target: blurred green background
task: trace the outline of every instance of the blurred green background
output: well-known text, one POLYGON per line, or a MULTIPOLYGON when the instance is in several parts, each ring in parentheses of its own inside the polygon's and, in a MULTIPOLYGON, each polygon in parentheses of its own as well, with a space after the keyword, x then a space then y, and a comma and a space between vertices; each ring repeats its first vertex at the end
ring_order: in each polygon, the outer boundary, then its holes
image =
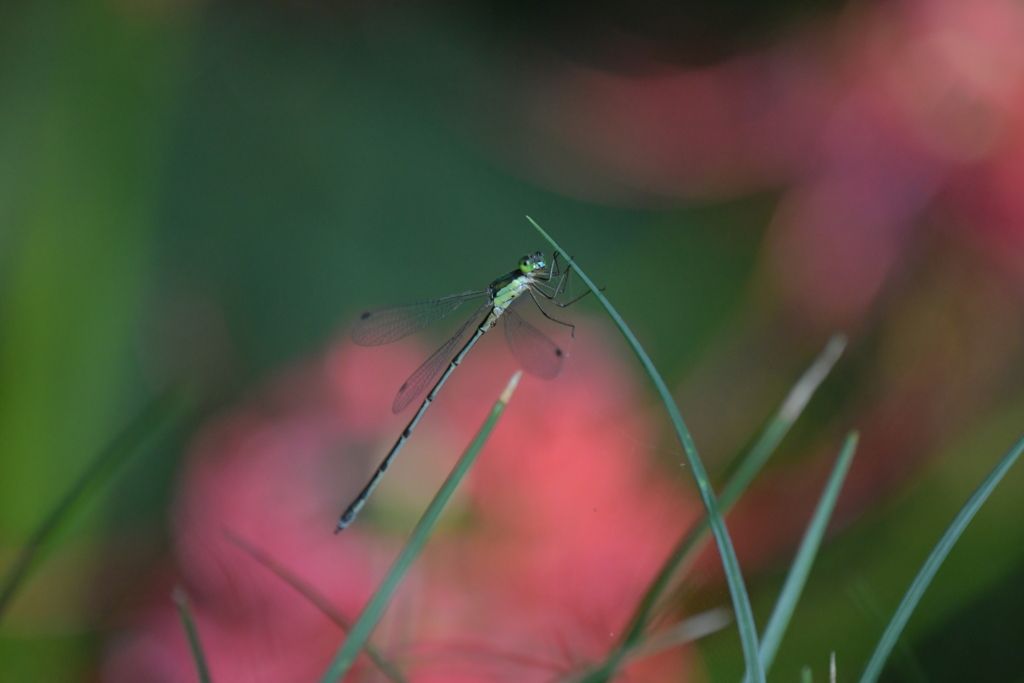
MULTIPOLYGON (((596 28, 610 24, 661 40, 671 34, 678 63, 703 64, 771 39, 784 27, 837 11, 838 2, 718 3, 717 7, 649 2, 633 7, 596 3, 583 12, 567 3, 393 5, 87 0, 80 2, 9 2, 0 6, 0 570, 93 456, 156 394, 182 376, 200 379, 213 407, 285 364, 325 348, 365 306, 465 290, 492 279, 522 253, 545 248, 523 217, 529 214, 570 247, 621 308, 686 407, 694 407, 697 438, 730 445, 743 442, 824 340, 820 331, 785 320, 754 283, 777 192, 662 207, 609 206, 566 197, 505 169, 469 142, 448 119, 449 92, 468 89, 522 44, 593 62, 596 28), (743 378, 706 359, 724 346, 753 359, 757 388, 736 433, 699 411, 728 403, 743 378), (704 368, 698 391, 684 388, 695 368, 704 368)), ((907 480, 840 522, 844 532, 826 547, 772 678, 792 681, 805 663, 823 680, 828 652, 838 650, 842 681, 854 677, 915 570, 958 507, 1024 424, 1024 395, 1011 381, 1020 374, 1018 354, 1008 352, 997 389, 952 405, 954 429, 911 445, 927 455, 907 480)), ((103 634, 166 556, 166 509, 184 433, 124 471, 62 533, 0 627, 0 681, 98 680, 103 634)), ((886 680, 1024 680, 1023 571, 1020 537, 1022 475, 1014 472, 968 532, 926 599, 886 680)), ((978 288, 936 292, 929 277, 971 283, 985 267, 939 240, 900 275, 906 286, 867 321, 848 357, 779 457, 792 463, 838 447, 841 431, 862 424, 884 398, 884 369, 915 355, 916 343, 940 328, 953 337, 978 288)), ((709 677, 736 681, 741 660, 734 632, 711 637, 704 647, 709 677)), ((748 577, 758 619, 766 619, 790 550, 780 547, 778 557, 748 577)), ((966 343, 934 368, 937 382, 975 348, 966 343)), ((726 467, 724 447, 709 449, 714 471, 726 467)), ((995 336, 1019 325, 1017 318, 981 331, 995 336)))

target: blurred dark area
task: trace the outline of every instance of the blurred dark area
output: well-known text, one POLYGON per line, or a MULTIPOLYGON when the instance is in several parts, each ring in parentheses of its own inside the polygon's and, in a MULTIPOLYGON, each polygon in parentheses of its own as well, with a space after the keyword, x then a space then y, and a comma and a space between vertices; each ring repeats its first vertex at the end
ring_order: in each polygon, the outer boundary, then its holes
POLYGON ((524 44, 557 53, 576 62, 626 73, 639 65, 631 62, 629 51, 644 52, 665 65, 673 64, 690 66, 713 63, 747 49, 767 46, 777 34, 808 20, 824 19, 843 6, 841 2, 822 0, 753 2, 745 1, 716 3, 646 1, 627 5, 611 2, 574 3, 570 2, 452 2, 444 5, 454 19, 475 32, 492 37, 499 44, 524 44))

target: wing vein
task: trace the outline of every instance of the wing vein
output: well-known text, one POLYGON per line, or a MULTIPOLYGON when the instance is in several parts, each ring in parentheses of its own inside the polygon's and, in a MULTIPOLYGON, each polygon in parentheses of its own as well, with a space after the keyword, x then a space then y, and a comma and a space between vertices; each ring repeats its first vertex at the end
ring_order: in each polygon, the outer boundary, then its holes
POLYGON ((419 331, 452 313, 466 301, 488 295, 488 290, 479 290, 423 301, 371 310, 363 313, 353 326, 351 335, 354 342, 362 346, 375 346, 391 343, 419 331))

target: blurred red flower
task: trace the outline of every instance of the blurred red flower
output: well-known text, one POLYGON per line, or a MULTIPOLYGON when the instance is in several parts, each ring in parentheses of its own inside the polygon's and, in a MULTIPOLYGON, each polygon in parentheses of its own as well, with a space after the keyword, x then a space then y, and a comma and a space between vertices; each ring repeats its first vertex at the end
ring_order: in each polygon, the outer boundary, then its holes
MULTIPOLYGON (((443 530, 435 535, 376 632, 374 644, 414 681, 548 680, 601 656, 616 639, 645 587, 697 509, 678 485, 653 472, 646 443, 656 440, 652 423, 642 413, 630 378, 614 358, 584 333, 587 343, 574 343, 563 376, 551 383, 525 378, 495 431, 443 530)), ((314 681, 339 645, 343 634, 297 592, 225 538, 226 529, 251 542, 323 594, 349 618, 355 618, 398 550, 402 538, 387 534, 387 525, 400 525, 404 536, 413 521, 402 509, 419 512, 486 413, 514 366, 508 353, 485 344, 451 380, 357 524, 339 536, 331 534, 338 513, 408 418, 388 412, 394 390, 417 361, 401 346, 362 350, 343 343, 320 361, 285 374, 268 389, 204 428, 192 446, 175 513, 175 574, 192 599, 213 676, 219 681, 314 681)), ((167 592, 162 588, 109 648, 104 679, 112 681, 191 680, 193 664, 167 592)), ((680 679, 688 660, 677 650, 631 667, 642 680, 680 679)))
MULTIPOLYGON (((599 68, 552 53, 533 53, 489 93, 500 105, 463 131, 476 131, 492 157, 533 181, 588 201, 650 207, 738 197, 771 190, 779 196, 749 288, 748 303, 710 346, 679 391, 680 402, 707 455, 734 453, 775 403, 780 382, 837 329, 883 348, 817 450, 833 454, 844 430, 856 425, 864 434, 836 515, 837 523, 848 521, 895 488, 991 402, 1015 389, 1010 369, 1020 363, 1020 299, 1024 278, 1024 6, 1012 0, 888 0, 847 4, 836 14, 804 22, 777 36, 774 44, 709 65, 691 66, 662 59, 678 52, 617 27, 609 27, 594 44, 594 63, 626 68, 599 68)), ((746 567, 770 563, 780 548, 798 540, 829 466, 823 461, 788 465, 747 495, 730 521, 746 567)))
MULTIPOLYGON (((658 206, 684 199, 737 197, 777 187, 785 190, 769 232, 765 272, 790 307, 828 333, 839 327, 853 332, 904 256, 918 227, 933 206, 944 205, 970 233, 981 234, 994 259, 1024 276, 1024 201, 1019 190, 1024 158, 1024 8, 1012 0, 892 0, 881 3, 851 3, 834 20, 811 22, 783 36, 775 46, 709 66, 687 67, 659 62, 652 47, 644 68, 625 74, 591 68, 550 56, 534 60, 542 67, 519 74, 497 96, 508 99, 481 139, 506 163, 553 189, 593 201, 658 206)), ((636 39, 622 40, 620 61, 637 66, 636 39)))

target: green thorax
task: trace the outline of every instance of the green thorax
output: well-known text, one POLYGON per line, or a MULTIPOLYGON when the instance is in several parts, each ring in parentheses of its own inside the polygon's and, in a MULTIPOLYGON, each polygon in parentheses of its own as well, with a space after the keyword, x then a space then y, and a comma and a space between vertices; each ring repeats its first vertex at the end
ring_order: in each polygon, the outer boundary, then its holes
POLYGON ((528 289, 537 272, 546 266, 543 254, 539 252, 521 258, 518 268, 493 281, 489 287, 492 302, 494 307, 493 311, 495 319, 520 295, 528 289))
POLYGON ((503 310, 516 298, 528 288, 532 275, 524 273, 517 269, 493 281, 489 288, 494 307, 503 310))

